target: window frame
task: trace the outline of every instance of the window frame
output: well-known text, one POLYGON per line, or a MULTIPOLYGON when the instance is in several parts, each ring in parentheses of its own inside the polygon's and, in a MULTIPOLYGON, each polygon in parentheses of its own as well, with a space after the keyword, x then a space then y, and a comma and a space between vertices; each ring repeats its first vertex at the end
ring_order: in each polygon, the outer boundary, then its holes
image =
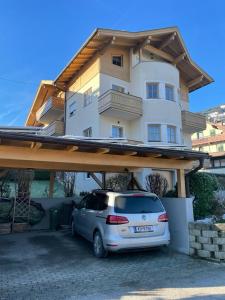
POLYGON ((92 87, 89 87, 88 89, 84 91, 83 96, 84 94, 84 105, 82 106, 86 107, 88 106, 92 103, 92 99, 93 93, 92 87), (90 94, 88 93, 90 90, 90 94))
POLYGON ((92 127, 91 126, 83 130, 83 135, 85 137, 92 137, 92 132, 93 134, 92 129, 92 127), (86 130, 87 132, 90 131, 91 133, 91 135, 86 135, 84 134, 85 132, 86 130))
POLYGON ((68 109, 69 113, 69 117, 75 116, 73 115, 76 113, 77 109, 76 105, 77 106, 76 100, 73 100, 69 105, 68 109), (71 110, 71 108, 74 104, 74 109, 71 110))
POLYGON ((170 101, 175 101, 175 89, 173 85, 171 84, 165 84, 165 100, 170 101), (172 97, 170 100, 169 97, 167 99, 167 88, 171 88, 172 92, 172 97))
POLYGON ((125 87, 123 86, 118 85, 113 83, 112 86, 112 90, 115 91, 122 93, 125 93, 125 87), (122 88, 120 89, 124 91, 120 91, 119 89, 113 88, 115 87, 122 88))
POLYGON ((177 142, 177 127, 174 125, 167 125, 167 142, 171 144, 176 144, 177 142), (171 131, 170 132, 170 136, 168 130, 169 130, 173 129, 174 129, 174 140, 171 139, 171 131))
POLYGON ((116 139, 117 138, 123 138, 124 136, 124 127, 120 125, 115 125, 113 124, 111 128, 111 137, 116 139), (122 136, 118 136, 114 137, 113 134, 113 128, 117 128, 122 129, 122 136))
POLYGON ((159 99, 159 82, 146 82, 146 99, 148 100, 155 99, 159 99), (157 88, 156 93, 156 97, 149 97, 148 88, 148 86, 152 85, 150 86, 156 86, 157 88))
POLYGON ((111 61, 112 65, 122 68, 124 64, 123 57, 123 55, 121 54, 112 54, 111 59, 111 61), (119 58, 120 56, 121 60, 121 64, 118 64, 113 62, 114 58, 119 58))
POLYGON ((148 124, 147 127, 147 132, 148 142, 161 142, 162 140, 162 128, 161 124, 148 124), (159 130, 159 139, 150 139, 150 131, 149 131, 152 126, 152 128, 155 127, 156 129, 156 126, 159 130))

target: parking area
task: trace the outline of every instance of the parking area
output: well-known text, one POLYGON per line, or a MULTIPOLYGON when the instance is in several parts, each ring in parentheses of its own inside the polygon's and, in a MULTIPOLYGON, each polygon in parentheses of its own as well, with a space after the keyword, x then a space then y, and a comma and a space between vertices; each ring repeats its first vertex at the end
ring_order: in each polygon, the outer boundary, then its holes
POLYGON ((124 299, 203 299, 225 299, 225 288, 224 284, 225 272, 225 265, 195 259, 164 249, 145 252, 114 254, 105 259, 98 259, 93 256, 91 245, 81 238, 71 238, 69 230, 57 232, 40 231, 0 236, 0 299, 43 299, 124 299))

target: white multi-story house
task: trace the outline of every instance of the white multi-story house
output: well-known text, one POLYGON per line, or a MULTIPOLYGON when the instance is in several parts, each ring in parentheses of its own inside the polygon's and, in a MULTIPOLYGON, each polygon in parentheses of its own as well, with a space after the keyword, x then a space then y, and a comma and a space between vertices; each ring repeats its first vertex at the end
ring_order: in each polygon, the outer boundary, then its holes
MULTIPOLYGON (((25 125, 34 126, 44 126, 43 134, 53 135, 80 136, 98 139, 115 139, 124 138, 129 143, 143 143, 153 147, 170 147, 191 148, 191 135, 195 132, 204 130, 206 125, 205 117, 189 112, 189 93, 210 83, 214 80, 196 64, 190 57, 177 27, 137 32, 131 32, 114 30, 98 29, 92 34, 54 81, 42 81, 36 95, 25 125)), ((77 184, 79 190, 87 190, 96 186, 87 174, 79 174, 77 184)), ((171 173, 166 175, 172 185, 173 169, 171 173)), ((143 178, 148 170, 140 173, 143 178)))

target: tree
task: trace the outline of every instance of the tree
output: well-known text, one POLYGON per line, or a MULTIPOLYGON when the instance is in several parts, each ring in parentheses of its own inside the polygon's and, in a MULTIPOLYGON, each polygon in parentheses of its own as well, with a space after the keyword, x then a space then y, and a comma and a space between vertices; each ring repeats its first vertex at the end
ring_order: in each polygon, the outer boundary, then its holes
POLYGON ((117 175, 109 177, 106 181, 106 186, 108 189, 112 189, 114 191, 123 191, 127 190, 130 179, 128 175, 117 174, 117 175))
POLYGON ((199 173, 192 174, 190 177, 190 191, 193 196, 195 196, 195 199, 193 203, 194 209, 194 214, 196 218, 203 218, 212 214, 213 212, 214 193, 218 188, 218 182, 215 176, 213 176, 203 172, 197 172, 199 173))
POLYGON ((153 173, 155 174, 150 174, 146 176, 146 186, 147 190, 151 192, 151 193, 155 193, 157 195, 161 197, 165 195, 168 187, 168 183, 166 178, 160 174, 158 173, 153 173))
POLYGON ((62 183, 63 185, 65 197, 73 197, 74 195, 75 187, 76 177, 76 173, 74 172, 59 172, 57 175, 58 181, 62 183))

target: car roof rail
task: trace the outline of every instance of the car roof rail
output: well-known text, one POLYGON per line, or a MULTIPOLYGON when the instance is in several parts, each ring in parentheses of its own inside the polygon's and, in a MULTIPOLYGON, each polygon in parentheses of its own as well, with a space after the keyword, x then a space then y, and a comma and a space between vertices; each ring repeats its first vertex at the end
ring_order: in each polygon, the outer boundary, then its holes
POLYGON ((114 190, 112 189, 96 189, 92 190, 92 192, 114 192, 114 190))

